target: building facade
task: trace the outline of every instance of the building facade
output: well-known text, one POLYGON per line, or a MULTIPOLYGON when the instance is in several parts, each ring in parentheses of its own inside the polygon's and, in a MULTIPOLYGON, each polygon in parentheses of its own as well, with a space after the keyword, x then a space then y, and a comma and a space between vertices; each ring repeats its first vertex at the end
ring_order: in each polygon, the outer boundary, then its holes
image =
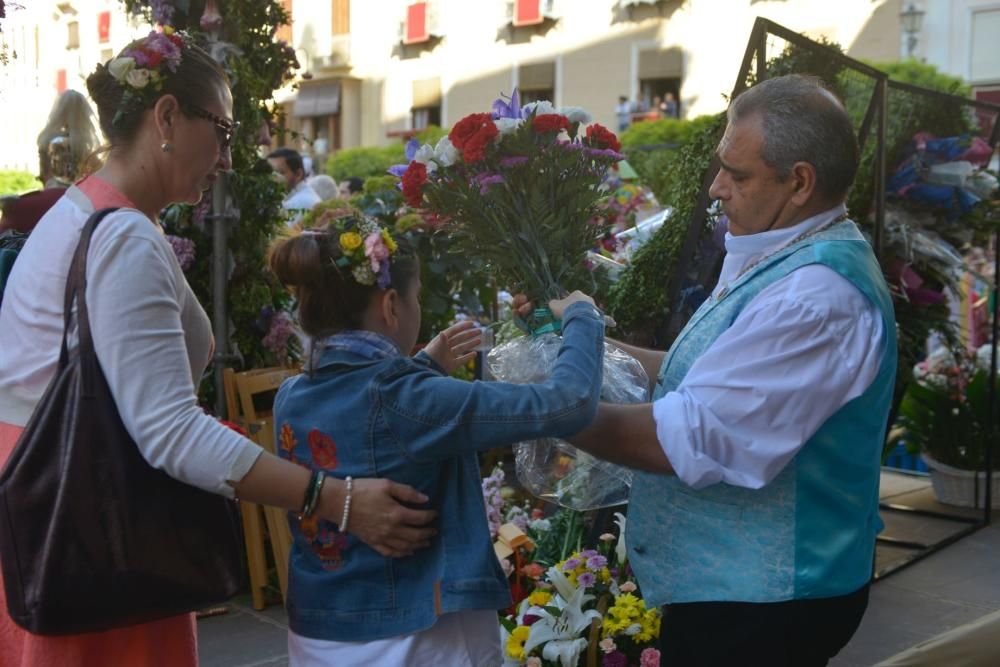
MULTIPOLYGON (((902 0, 634 0, 281 0, 292 19, 277 35, 292 44, 301 65, 295 83, 276 94, 286 113, 286 143, 314 156, 317 165, 338 148, 389 144, 429 124, 449 126, 468 113, 488 110, 492 100, 517 88, 524 100, 549 98, 557 105, 585 107, 607 127, 617 127, 615 107, 621 95, 639 108, 671 93, 683 118, 724 110, 756 16, 763 16, 813 38, 824 37, 840 44, 850 56, 888 62, 907 55, 908 37, 901 28, 902 0)), ((1 37, 17 55, 0 73, 0 168, 37 169, 34 140, 58 91, 66 86, 83 90, 86 73, 149 28, 125 15, 119 0, 33 0, 8 16, 1 37)), ((1000 59, 984 40, 1000 22, 1000 0, 923 0, 927 14, 918 41, 918 56, 987 88, 1000 80, 1000 59)))
POLYGON ((126 14, 119 0, 21 0, 16 8, 9 8, 0 37, 6 45, 10 61, 0 69, 0 169, 15 169, 38 173, 36 137, 46 123, 49 112, 59 93, 68 88, 87 94, 85 79, 98 63, 107 61, 137 36, 149 30, 136 19, 126 14))

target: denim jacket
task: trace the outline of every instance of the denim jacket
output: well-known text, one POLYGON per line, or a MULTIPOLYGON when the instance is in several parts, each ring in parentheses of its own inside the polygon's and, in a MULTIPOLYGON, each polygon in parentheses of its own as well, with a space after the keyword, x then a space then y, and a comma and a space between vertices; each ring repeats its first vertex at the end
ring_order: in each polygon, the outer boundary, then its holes
POLYGON ((287 607, 291 631, 308 638, 338 641, 371 641, 431 628, 439 615, 466 609, 500 609, 510 604, 509 588, 493 549, 485 515, 476 451, 541 437, 567 437, 587 426, 596 412, 602 378, 603 318, 594 307, 580 303, 568 307, 563 320, 563 342, 553 374, 544 384, 520 385, 497 382, 467 382, 448 377, 426 354, 374 360, 346 350, 325 349, 313 373, 289 379, 280 388, 273 408, 279 455, 311 468, 321 468, 334 477, 383 477, 412 486, 430 497, 429 505, 439 512, 439 532, 430 546, 402 559, 385 558, 350 534, 338 533, 336 525, 325 521, 301 522, 289 514, 294 541, 290 557, 287 607))

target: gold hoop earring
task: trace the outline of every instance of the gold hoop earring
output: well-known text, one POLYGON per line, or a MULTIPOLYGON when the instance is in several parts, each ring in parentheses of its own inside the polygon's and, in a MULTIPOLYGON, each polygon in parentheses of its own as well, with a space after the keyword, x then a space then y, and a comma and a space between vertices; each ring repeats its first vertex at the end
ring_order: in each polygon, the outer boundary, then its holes
POLYGON ((172 145, 169 141, 164 141, 161 145, 161 149, 163 153, 168 153, 172 151, 172 145))

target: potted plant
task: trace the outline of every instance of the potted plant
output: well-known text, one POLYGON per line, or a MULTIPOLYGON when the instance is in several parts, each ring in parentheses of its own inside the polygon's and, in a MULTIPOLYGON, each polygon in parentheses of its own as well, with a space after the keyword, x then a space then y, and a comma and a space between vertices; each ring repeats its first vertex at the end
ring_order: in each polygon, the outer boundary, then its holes
MULTIPOLYGON (((985 500, 985 454, 987 443, 992 447, 992 462, 994 469, 1000 466, 1000 439, 995 428, 991 430, 989 416, 989 353, 977 355, 964 352, 954 353, 942 347, 914 368, 914 381, 908 387, 901 402, 897 423, 890 437, 892 444, 903 442, 911 453, 920 453, 930 469, 934 495, 939 502, 966 507, 983 507, 985 500)), ((992 508, 1000 508, 1000 472, 992 472, 992 508)))

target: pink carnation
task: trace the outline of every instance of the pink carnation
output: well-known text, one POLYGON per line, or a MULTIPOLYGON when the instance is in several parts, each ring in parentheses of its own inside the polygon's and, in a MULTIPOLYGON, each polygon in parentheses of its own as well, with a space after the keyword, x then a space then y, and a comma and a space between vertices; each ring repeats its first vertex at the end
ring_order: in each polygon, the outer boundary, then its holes
POLYGON ((381 266, 381 262, 389 257, 389 252, 380 233, 374 231, 365 238, 365 256, 369 258, 371 263, 371 267, 374 272, 378 272, 381 266))
POLYGON ((642 651, 640 658, 640 667, 659 667, 661 663, 661 654, 657 649, 647 648, 642 651))

